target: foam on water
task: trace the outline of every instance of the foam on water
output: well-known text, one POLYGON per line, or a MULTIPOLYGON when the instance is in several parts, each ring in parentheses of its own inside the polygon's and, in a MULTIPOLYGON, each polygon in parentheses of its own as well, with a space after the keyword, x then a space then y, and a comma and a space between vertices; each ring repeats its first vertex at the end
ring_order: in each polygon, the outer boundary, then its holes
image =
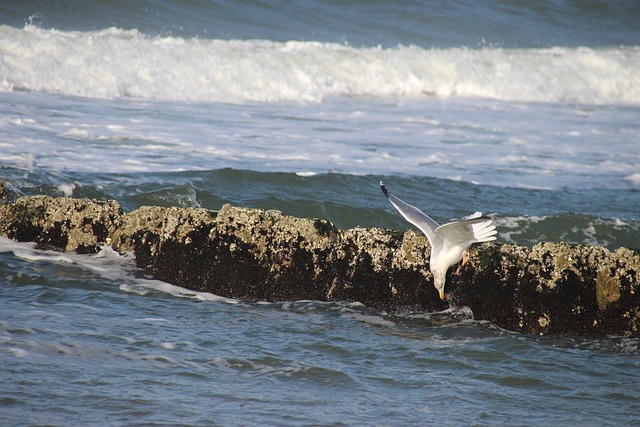
MULTIPOLYGON (((111 173, 190 171, 229 168, 298 173, 302 176, 331 172, 354 174, 398 174, 425 175, 472 183, 540 189, 577 188, 638 188, 640 180, 635 177, 640 154, 637 148, 638 106, 582 106, 521 103, 459 98, 444 100, 432 98, 394 100, 341 98, 317 104, 247 104, 243 105, 73 98, 37 93, 13 92, 5 94, 6 103, 0 105, 0 126, 4 132, 0 165, 35 173, 42 170, 111 173)), ((74 194, 82 183, 61 182, 60 195, 74 194)))
POLYGON ((98 275, 102 278, 119 284, 120 290, 141 295, 145 295, 151 292, 160 292, 183 298, 189 298, 201 301, 212 301, 237 304, 238 300, 218 296, 210 293, 193 291, 158 280, 144 277, 141 270, 135 266, 133 254, 129 253, 119 254, 108 246, 103 246, 99 252, 93 255, 81 255, 73 253, 61 253, 53 251, 38 249, 35 243, 17 242, 0 236, 0 252, 11 252, 18 258, 33 262, 43 261, 50 263, 62 263, 74 265, 98 275))
POLYGON ((333 96, 388 97, 452 96, 489 98, 513 101, 571 102, 601 104, 640 103, 640 47, 519 49, 481 48, 426 49, 415 46, 400 46, 393 48, 357 48, 342 44, 306 41, 224 40, 159 36, 151 37, 137 31, 112 28, 87 32, 60 31, 28 25, 21 29, 0 25, 0 89, 5 90, 29 90, 95 98, 129 97, 143 99, 181 100, 216 102, 318 102, 333 96))

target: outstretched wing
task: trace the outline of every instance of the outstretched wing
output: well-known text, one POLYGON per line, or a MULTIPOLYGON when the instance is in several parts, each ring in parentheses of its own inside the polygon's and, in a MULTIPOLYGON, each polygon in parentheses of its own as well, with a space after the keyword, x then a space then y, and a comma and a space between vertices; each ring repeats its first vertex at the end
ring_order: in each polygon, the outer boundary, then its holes
POLYGON ((406 203, 389 192, 382 181, 380 181, 380 186, 382 191, 391 203, 401 214, 406 220, 420 229, 427 237, 432 247, 440 240, 435 231, 440 225, 417 208, 406 203))
POLYGON ((493 218, 496 214, 483 215, 480 211, 462 219, 445 224, 437 228, 435 232, 441 235, 444 240, 449 244, 457 245, 466 249, 473 243, 482 242, 486 242, 496 240, 495 236, 497 233, 493 218))

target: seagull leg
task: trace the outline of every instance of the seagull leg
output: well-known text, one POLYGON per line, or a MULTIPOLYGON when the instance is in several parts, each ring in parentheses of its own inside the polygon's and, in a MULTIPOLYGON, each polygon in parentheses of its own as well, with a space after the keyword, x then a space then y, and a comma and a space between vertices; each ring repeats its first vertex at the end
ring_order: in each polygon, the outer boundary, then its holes
POLYGON ((468 251, 464 251, 462 255, 462 260, 459 264, 455 272, 455 274, 459 274, 461 270, 462 266, 464 266, 467 262, 469 259, 469 253, 468 251))

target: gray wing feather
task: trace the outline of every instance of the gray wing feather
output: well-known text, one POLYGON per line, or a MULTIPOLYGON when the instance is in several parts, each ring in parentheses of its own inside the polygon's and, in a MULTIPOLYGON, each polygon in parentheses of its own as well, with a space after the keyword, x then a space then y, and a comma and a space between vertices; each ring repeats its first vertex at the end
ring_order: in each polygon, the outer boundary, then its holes
POLYGON ((435 232, 441 235, 446 240, 454 244, 469 245, 473 243, 496 240, 497 231, 492 219, 494 215, 482 215, 478 212, 464 219, 451 222, 438 227, 435 232))
POLYGON ((382 181, 380 181, 380 187, 385 195, 391 203, 401 214, 406 220, 420 229, 427 237, 432 247, 435 245, 441 240, 435 231, 440 227, 439 224, 417 208, 411 205, 406 203, 389 192, 382 181))

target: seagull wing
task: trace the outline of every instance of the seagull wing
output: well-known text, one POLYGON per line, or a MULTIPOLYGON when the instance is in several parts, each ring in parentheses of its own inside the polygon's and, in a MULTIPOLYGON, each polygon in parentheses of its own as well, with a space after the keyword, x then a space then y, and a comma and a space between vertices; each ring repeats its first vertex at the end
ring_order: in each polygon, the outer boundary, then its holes
POLYGON ((380 188, 391 203, 401 214, 406 220, 420 229, 427 237, 432 247, 439 243, 440 239, 436 233, 436 229, 441 228, 438 223, 425 214, 417 208, 406 203, 389 192, 382 181, 380 181, 380 188))
POLYGON ((495 214, 483 215, 479 211, 460 220, 450 222, 439 227, 435 230, 448 244, 460 246, 466 249, 473 243, 482 242, 486 242, 496 240, 495 236, 497 233, 495 225, 493 223, 493 218, 495 214))

